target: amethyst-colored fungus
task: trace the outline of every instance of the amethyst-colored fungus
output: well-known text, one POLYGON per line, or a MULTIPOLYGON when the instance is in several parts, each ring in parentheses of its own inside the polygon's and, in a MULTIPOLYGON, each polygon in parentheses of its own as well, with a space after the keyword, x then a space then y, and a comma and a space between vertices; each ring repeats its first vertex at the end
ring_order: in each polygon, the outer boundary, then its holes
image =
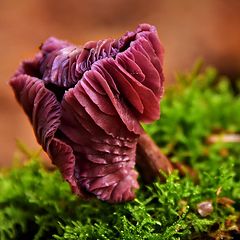
POLYGON ((140 122, 151 122, 159 118, 160 112, 159 105, 163 90, 163 74, 162 70, 163 56, 163 48, 159 40, 155 27, 147 24, 142 24, 133 32, 128 32, 119 39, 110 39, 88 42, 82 48, 52 37, 48 39, 41 46, 39 52, 32 61, 24 61, 10 81, 18 101, 30 119, 37 139, 54 163, 60 170, 64 178, 71 185, 73 192, 81 196, 88 194, 93 194, 99 199, 113 203, 132 200, 134 196, 134 190, 138 188, 137 173, 134 168, 136 155, 136 146, 139 136, 143 132, 140 122))

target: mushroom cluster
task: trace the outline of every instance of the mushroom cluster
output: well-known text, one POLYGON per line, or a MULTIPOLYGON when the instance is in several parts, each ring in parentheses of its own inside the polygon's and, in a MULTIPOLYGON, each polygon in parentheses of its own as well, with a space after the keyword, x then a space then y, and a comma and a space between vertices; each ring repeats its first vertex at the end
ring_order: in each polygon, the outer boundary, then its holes
POLYGON ((163 74, 162 70, 163 58, 163 48, 161 44, 155 27, 147 24, 140 24, 134 32, 128 32, 119 39, 110 39, 88 42, 82 47, 73 45, 68 42, 49 37, 41 46, 39 52, 32 61, 24 61, 11 79, 10 84, 15 92, 15 96, 29 118, 39 143, 48 154, 52 161, 60 170, 64 178, 71 185, 73 192, 81 196, 92 194, 102 200, 112 203, 127 201, 134 199, 134 190, 138 188, 137 173, 135 169, 136 149, 138 138, 143 132, 140 122, 151 122, 159 118, 160 112, 159 105, 163 90, 163 74))

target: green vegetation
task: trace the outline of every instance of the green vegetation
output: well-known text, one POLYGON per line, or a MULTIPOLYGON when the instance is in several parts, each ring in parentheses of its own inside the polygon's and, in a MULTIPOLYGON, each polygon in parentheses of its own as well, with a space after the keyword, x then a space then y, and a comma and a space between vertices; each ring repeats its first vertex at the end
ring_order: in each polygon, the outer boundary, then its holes
POLYGON ((222 77, 218 77, 214 69, 208 68, 204 73, 200 73, 196 70, 187 75, 179 75, 179 84, 167 90, 161 105, 162 112, 161 119, 153 124, 144 126, 165 153, 175 162, 181 162, 190 166, 197 171, 198 175, 197 181, 188 176, 180 177, 177 171, 168 177, 165 183, 158 181, 146 187, 142 183, 134 201, 123 204, 111 205, 97 200, 83 201, 72 195, 67 183, 63 182, 58 171, 48 171, 41 166, 39 157, 35 154, 31 154, 29 161, 22 167, 15 167, 10 171, 0 173, 0 239, 56 239, 60 240, 93 239, 122 239, 126 240, 139 239, 231 239, 240 237, 240 143, 232 142, 217 142, 210 144, 207 140, 213 134, 221 135, 233 133, 240 134, 240 100, 239 95, 234 94, 228 80, 222 77), (197 205, 205 201, 212 203, 213 211, 207 216, 203 217, 199 214, 197 205))

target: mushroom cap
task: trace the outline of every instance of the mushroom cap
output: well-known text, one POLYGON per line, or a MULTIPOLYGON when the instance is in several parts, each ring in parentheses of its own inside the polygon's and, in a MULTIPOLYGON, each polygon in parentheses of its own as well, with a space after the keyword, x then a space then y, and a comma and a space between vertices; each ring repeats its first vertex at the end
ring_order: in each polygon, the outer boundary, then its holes
POLYGON ((141 23, 135 31, 126 33, 121 38, 87 42, 84 46, 77 46, 52 37, 48 39, 41 45, 40 50, 32 61, 23 61, 19 68, 11 79, 10 83, 20 104, 29 118, 34 130, 37 139, 54 163, 60 170, 63 176, 69 183, 75 193, 81 196, 92 194, 98 198, 112 203, 132 200, 134 196, 134 191, 138 186, 137 179, 138 173, 134 170, 136 154, 136 146, 139 135, 143 132, 140 122, 151 122, 159 118, 160 112, 159 105, 163 92, 163 83, 164 79, 162 70, 163 58, 163 48, 159 40, 155 26, 141 23))

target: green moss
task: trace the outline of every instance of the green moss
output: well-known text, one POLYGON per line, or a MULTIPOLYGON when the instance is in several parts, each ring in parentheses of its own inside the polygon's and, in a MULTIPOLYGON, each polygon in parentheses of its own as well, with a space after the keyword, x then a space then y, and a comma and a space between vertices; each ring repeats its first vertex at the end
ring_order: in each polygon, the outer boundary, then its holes
POLYGON ((0 172, 0 239, 56 239, 60 240, 67 239, 181 239, 210 239, 210 235, 218 234, 232 235, 237 233, 237 221, 239 221, 240 195, 240 143, 223 143, 207 144, 206 140, 213 132, 240 133, 240 99, 238 95, 234 94, 228 80, 218 76, 214 69, 209 68, 205 72, 200 74, 195 70, 189 74, 180 76, 178 85, 168 89, 161 105, 162 112, 161 119, 153 124, 144 126, 167 155, 175 162, 180 161, 187 163, 197 170, 199 175, 199 182, 195 182, 188 176, 180 178, 177 172, 170 175, 165 183, 157 181, 149 186, 143 186, 138 190, 136 199, 130 203, 111 205, 97 200, 83 201, 71 194, 68 184, 63 181, 58 171, 51 172, 44 169, 38 156, 29 154, 29 161, 23 167, 15 168, 8 172, 0 172), (213 211, 208 217, 201 217, 197 210, 197 204, 203 201, 211 201, 213 205, 213 211), (233 200, 233 204, 223 204, 218 201, 223 197, 233 200))

